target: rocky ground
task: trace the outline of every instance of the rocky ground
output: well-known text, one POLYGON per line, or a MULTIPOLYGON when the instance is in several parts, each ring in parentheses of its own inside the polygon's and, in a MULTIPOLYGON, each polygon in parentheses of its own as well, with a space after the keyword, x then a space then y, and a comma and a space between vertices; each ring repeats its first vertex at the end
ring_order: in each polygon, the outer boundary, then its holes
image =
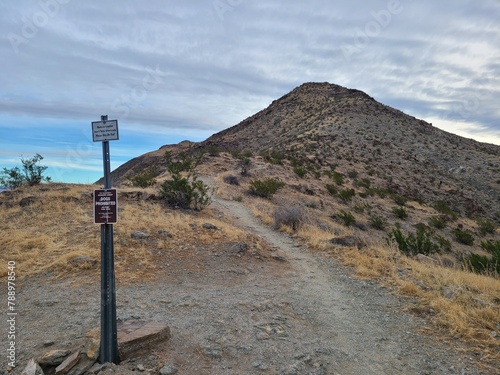
MULTIPOLYGON (((273 259, 263 260, 252 256, 249 250, 244 254, 219 253, 209 257, 203 271, 170 268, 167 258, 162 273, 153 281, 124 285, 117 280, 117 313, 119 319, 139 319, 166 322, 171 328, 172 338, 145 355, 141 355, 118 366, 110 366, 96 372, 103 374, 186 374, 190 375, 241 374, 317 375, 406 374, 496 374, 495 370, 479 368, 475 356, 466 351, 459 340, 446 343, 422 333, 426 323, 423 319, 403 312, 406 301, 372 282, 355 279, 351 272, 334 261, 311 253, 291 238, 262 225, 238 202, 218 200, 213 205, 221 214, 234 218, 239 224, 269 242, 276 250, 273 259)), ((7 373, 5 354, 0 359, 0 372, 19 375, 30 358, 36 357, 50 349, 74 347, 81 343, 86 332, 99 325, 100 293, 99 281, 72 277, 62 280, 42 276, 23 280, 18 288, 17 301, 20 307, 17 325, 18 344, 17 367, 7 373)))

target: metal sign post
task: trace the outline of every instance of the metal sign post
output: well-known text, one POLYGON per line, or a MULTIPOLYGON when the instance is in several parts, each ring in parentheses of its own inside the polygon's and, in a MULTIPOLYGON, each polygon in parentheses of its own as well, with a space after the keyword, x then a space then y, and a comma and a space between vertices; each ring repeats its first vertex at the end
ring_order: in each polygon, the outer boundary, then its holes
POLYGON ((101 340, 100 351, 100 363, 111 362, 117 364, 119 360, 117 337, 116 300, 114 262, 113 222, 116 222, 116 211, 114 216, 111 214, 96 215, 96 207, 102 208, 105 207, 111 211, 112 206, 116 209, 116 190, 111 189, 110 155, 109 146, 109 140, 118 140, 118 125, 117 120, 108 120, 106 116, 101 116, 101 121, 96 122, 92 122, 93 142, 102 142, 104 175, 104 190, 96 190, 94 193, 94 221, 101 224, 101 329, 100 336, 101 340), (114 197, 114 206, 111 200, 114 197), (101 218, 96 220, 97 216, 101 218))

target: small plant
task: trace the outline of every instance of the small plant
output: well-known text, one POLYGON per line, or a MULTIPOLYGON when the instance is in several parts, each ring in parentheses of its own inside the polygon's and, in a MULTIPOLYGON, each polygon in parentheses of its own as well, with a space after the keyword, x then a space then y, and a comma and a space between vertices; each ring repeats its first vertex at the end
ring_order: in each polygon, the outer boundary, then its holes
POLYGON ((489 220, 485 218, 477 218, 476 222, 479 228, 479 232, 484 236, 488 234, 494 234, 496 229, 495 224, 493 223, 489 220))
POLYGON ((249 157, 245 156, 243 154, 238 157, 238 165, 240 169, 240 174, 243 176, 248 176, 249 173, 248 172, 251 166, 251 160, 249 157))
POLYGON ((338 213, 333 216, 334 219, 338 219, 339 220, 346 226, 351 226, 356 224, 356 220, 354 216, 350 213, 346 211, 342 210, 341 209, 338 213))
POLYGON ((152 186, 157 182, 156 178, 159 174, 157 166, 151 165, 132 177, 127 178, 132 184, 132 185, 137 187, 146 188, 152 186))
POLYGON ((360 188, 370 189, 371 181, 367 178, 363 178, 363 179, 355 181, 355 185, 360 188))
POLYGON ((500 241, 481 241, 481 247, 485 250, 492 254, 492 257, 484 256, 476 254, 472 254, 466 258, 465 263, 465 267, 470 268, 473 272, 482 273, 492 273, 496 275, 500 275, 500 241))
POLYGON ((260 153, 260 156, 262 156, 266 162, 273 164, 282 165, 283 163, 283 159, 285 159, 285 155, 282 153, 276 150, 271 150, 273 151, 264 151, 260 153))
POLYGON ((326 184, 326 188, 330 195, 335 196, 338 194, 338 190, 337 189, 334 185, 328 184, 326 184))
POLYGON ((381 216, 371 215, 369 218, 369 223, 372 228, 379 230, 384 230, 387 224, 387 220, 381 216))
POLYGON ((404 220, 408 217, 408 215, 407 210, 403 207, 397 206, 399 207, 394 207, 393 206, 392 211, 399 219, 404 220))
POLYGON ((332 174, 332 178, 337 185, 339 186, 343 185, 344 181, 344 175, 342 173, 336 172, 334 171, 332 174))
POLYGON ((454 234, 456 241, 465 245, 472 246, 474 242, 474 238, 472 233, 470 231, 461 229, 462 228, 457 228, 452 231, 452 234, 454 234))
POLYGON ((355 170, 351 170, 347 172, 348 177, 352 179, 353 179, 357 178, 358 174, 359 173, 355 170))
POLYGON ((433 216, 428 219, 428 224, 432 227, 436 228, 437 229, 445 229, 447 224, 445 219, 441 216, 433 216))
POLYGON ((307 170, 305 168, 301 167, 295 167, 293 170, 295 174, 297 174, 300 178, 304 178, 306 176, 307 172, 307 170))
POLYGON ((424 225, 417 225, 416 234, 410 233, 405 237, 398 225, 389 235, 389 239, 396 242, 400 251, 407 255, 412 256, 419 254, 427 255, 440 252, 440 246, 432 241, 432 232, 426 230, 424 225))
POLYGON ((341 190, 338 194, 339 198, 345 203, 350 202, 355 195, 355 193, 354 189, 343 189, 345 190, 341 190))
POLYGON ((457 214, 451 209, 447 202, 440 200, 435 203, 433 207, 435 210, 450 217, 453 221, 457 218, 457 214))
POLYGON ((268 178, 264 180, 257 179, 250 182, 250 193, 257 196, 265 198, 270 198, 274 194, 280 189, 286 185, 282 181, 272 178, 268 178))
POLYGON ((306 221, 306 215, 300 207, 279 207, 276 211, 274 217, 275 229, 279 229, 281 225, 285 225, 289 227, 294 231, 299 229, 302 224, 306 221))
POLYGON ((395 194, 397 195, 393 195, 392 197, 395 203, 400 206, 405 206, 408 200, 406 197, 399 195, 395 194))

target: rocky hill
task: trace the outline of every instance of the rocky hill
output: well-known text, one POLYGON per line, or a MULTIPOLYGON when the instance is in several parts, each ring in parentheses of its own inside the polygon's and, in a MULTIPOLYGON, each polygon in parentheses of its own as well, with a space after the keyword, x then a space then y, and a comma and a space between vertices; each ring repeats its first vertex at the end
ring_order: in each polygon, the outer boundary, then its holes
MULTIPOLYGON (((203 142, 193 145, 185 143, 178 146, 185 149, 186 145, 196 149, 212 149, 236 151, 247 151, 267 157, 290 160, 293 165, 305 168, 317 176, 327 171, 350 171, 371 180, 373 186, 381 187, 414 200, 431 203, 445 200, 456 211, 470 217, 481 215, 496 220, 500 214, 500 146, 482 143, 443 131, 424 121, 378 102, 364 92, 327 83, 305 83, 274 102, 270 106, 232 127, 215 134, 203 142)), ((123 181, 124 177, 154 162, 161 166, 164 150, 159 150, 134 159, 114 171, 116 181, 123 181)))

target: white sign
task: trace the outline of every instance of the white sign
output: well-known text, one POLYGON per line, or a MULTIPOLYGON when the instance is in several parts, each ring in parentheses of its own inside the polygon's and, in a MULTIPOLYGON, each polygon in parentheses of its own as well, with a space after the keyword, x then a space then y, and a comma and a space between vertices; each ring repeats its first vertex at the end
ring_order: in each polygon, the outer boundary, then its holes
POLYGON ((118 124, 117 120, 107 120, 103 121, 92 122, 92 126, 93 140, 95 142, 100 142, 114 140, 119 140, 118 129, 118 124))

